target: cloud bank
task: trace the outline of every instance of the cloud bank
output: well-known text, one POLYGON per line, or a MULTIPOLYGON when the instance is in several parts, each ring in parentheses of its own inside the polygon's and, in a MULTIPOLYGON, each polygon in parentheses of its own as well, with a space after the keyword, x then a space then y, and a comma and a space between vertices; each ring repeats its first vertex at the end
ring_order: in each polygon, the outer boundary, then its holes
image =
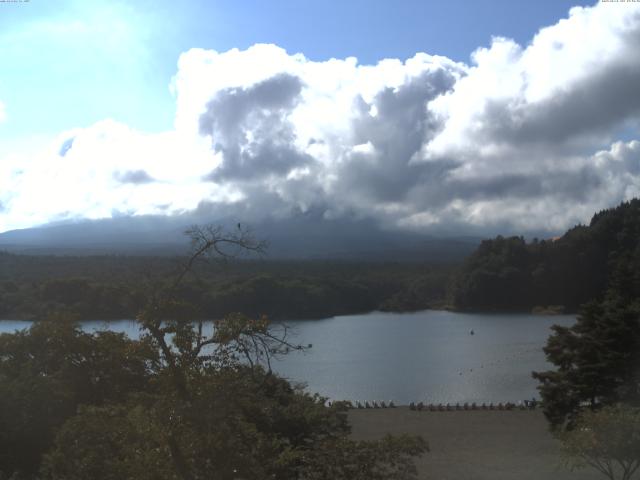
POLYGON ((35 154, 15 153, 0 161, 0 231, 71 218, 101 218, 119 215, 174 214, 209 209, 212 215, 236 215, 246 221, 318 211, 326 218, 372 219, 385 228, 433 232, 472 231, 501 232, 557 231, 589 218, 593 212, 640 194, 640 85, 640 4, 600 3, 590 8, 575 8, 559 23, 541 30, 526 47, 501 37, 473 53, 470 64, 457 63, 445 57, 420 53, 407 60, 385 59, 374 65, 360 65, 354 57, 316 62, 273 45, 255 45, 248 49, 223 52, 195 49, 182 54, 171 87, 177 103, 174 130, 152 135, 109 120, 62 134, 47 149, 35 154))

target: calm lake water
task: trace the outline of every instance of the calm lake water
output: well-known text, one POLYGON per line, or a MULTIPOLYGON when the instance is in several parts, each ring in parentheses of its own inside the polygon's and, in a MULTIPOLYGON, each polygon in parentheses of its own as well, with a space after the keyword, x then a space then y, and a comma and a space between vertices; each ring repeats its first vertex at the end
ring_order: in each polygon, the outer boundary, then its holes
MULTIPOLYGON (((292 328, 294 342, 314 345, 309 351, 292 353, 274 363, 274 369, 292 381, 307 382, 308 390, 335 399, 366 400, 393 400, 399 404, 422 401, 436 403, 518 401, 538 396, 535 382, 531 377, 531 371, 549 369, 542 350, 553 324, 570 325, 576 320, 574 316, 546 316, 523 314, 466 314, 442 311, 425 311, 405 314, 375 312, 358 315, 339 316, 321 320, 291 321, 286 323, 292 328)), ((85 322, 82 327, 89 331, 105 328, 126 333, 132 337, 138 337, 138 325, 129 320, 107 322, 85 322)), ((0 333, 28 327, 30 322, 0 321, 0 333)))

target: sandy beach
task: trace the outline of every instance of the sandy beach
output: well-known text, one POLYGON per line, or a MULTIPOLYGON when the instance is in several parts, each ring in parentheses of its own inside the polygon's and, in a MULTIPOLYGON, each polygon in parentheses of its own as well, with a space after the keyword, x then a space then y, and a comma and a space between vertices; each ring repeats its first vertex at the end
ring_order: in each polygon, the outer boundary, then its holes
POLYGON ((558 450, 558 444, 548 432, 546 421, 541 411, 465 411, 439 412, 411 411, 407 406, 391 409, 352 409, 348 415, 353 428, 353 437, 359 439, 376 439, 388 433, 393 434, 407 433, 420 435, 429 443, 430 451, 417 461, 421 479, 445 480, 588 480, 601 478, 601 474, 588 468, 572 472, 562 465, 558 450))

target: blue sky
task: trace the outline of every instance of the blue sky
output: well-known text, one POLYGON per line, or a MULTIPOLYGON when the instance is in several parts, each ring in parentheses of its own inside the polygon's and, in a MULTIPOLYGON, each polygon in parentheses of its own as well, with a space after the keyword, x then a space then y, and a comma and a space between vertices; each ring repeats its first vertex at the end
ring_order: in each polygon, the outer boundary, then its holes
POLYGON ((206 207, 214 215, 234 215, 244 221, 319 211, 327 218, 366 218, 390 229, 495 233, 556 232, 588 219, 594 211, 640 195, 640 3, 549 0, 522 2, 499 0, 456 2, 414 1, 166 1, 32 0, 0 4, 0 231, 77 219, 154 214, 177 215, 206 207))
POLYGON ((551 24, 566 15, 572 5, 593 3, 559 0, 521 2, 494 0, 457 2, 360 0, 311 2, 290 0, 213 1, 79 1, 69 0, 55 1, 32 0, 27 3, 0 4, 0 37, 4 46, 0 51, 0 95, 12 120, 0 130, 0 140, 38 133, 53 133, 65 129, 84 126, 104 118, 112 118, 144 130, 158 131, 170 128, 175 111, 175 103, 168 88, 180 54, 194 47, 224 51, 234 48, 244 49, 256 43, 274 43, 292 53, 303 52, 311 61, 354 56, 362 63, 374 63, 383 58, 408 58, 419 52, 441 55, 460 61, 468 61, 471 53, 480 46, 488 46, 492 36, 505 36, 525 45, 541 26, 551 24))

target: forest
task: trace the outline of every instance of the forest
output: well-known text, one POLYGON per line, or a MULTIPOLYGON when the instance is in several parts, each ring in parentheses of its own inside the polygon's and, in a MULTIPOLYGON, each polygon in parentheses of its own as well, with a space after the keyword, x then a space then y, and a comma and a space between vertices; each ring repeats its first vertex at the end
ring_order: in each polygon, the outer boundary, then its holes
MULTIPOLYGON (((263 260, 253 257, 228 261, 200 260, 194 267, 194 276, 185 281, 177 295, 182 299, 197 305, 203 318, 220 318, 228 312, 241 312, 251 315, 266 315, 275 319, 308 319, 376 310, 409 311, 442 306, 453 265, 445 264, 321 261, 287 261, 263 260)), ((185 258, 104 255, 100 256, 40 256, 20 255, 0 252, 0 318, 17 319, 41 318, 54 312, 71 314, 86 320, 103 320, 133 318, 143 305, 146 294, 158 278, 173 275, 185 258)))
MULTIPOLYGON (((266 315, 277 320, 318 318, 378 310, 400 312, 434 308, 445 308, 464 311, 537 311, 551 313, 575 313, 586 301, 603 298, 605 291, 626 271, 637 272, 628 288, 640 294, 640 199, 595 214, 589 225, 577 225, 558 238, 527 241, 522 237, 499 237, 483 241, 463 263, 409 262, 360 262, 321 260, 266 260, 256 256, 224 261, 200 260, 194 267, 194 276, 183 283, 177 296, 198 306, 202 318, 219 318, 229 312, 241 312, 251 315, 266 315)), ((157 278, 173 274, 184 259, 180 257, 103 255, 89 256, 22 255, 0 251, 0 318, 32 319, 55 313, 65 313, 89 320, 133 318, 144 302, 145 295, 157 278)))
POLYGON ((450 303, 460 310, 479 311, 529 311, 536 309, 544 311, 574 313, 586 302, 603 298, 607 288, 615 286, 621 276, 631 276, 625 287, 630 295, 640 295, 640 200, 634 199, 616 207, 596 213, 589 224, 576 226, 557 239, 545 240, 534 239, 529 243, 522 237, 501 237, 483 241, 475 252, 465 261, 452 282, 449 297, 450 303))

